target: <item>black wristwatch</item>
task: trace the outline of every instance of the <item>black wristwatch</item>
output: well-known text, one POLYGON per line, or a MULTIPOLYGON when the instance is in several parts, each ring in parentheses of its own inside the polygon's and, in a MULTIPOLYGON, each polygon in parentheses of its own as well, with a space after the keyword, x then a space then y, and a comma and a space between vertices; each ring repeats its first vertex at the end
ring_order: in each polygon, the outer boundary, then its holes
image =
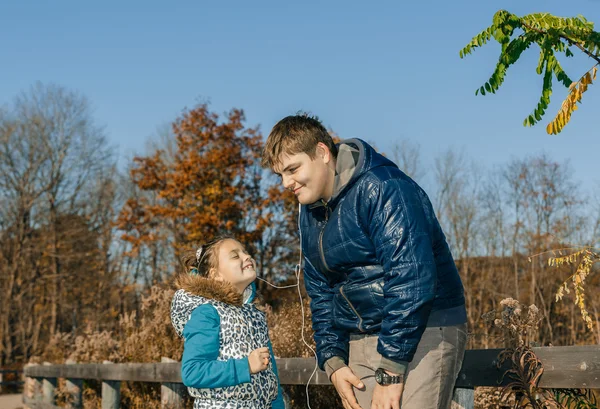
POLYGON ((404 379, 404 374, 396 375, 391 375, 385 372, 385 370, 379 367, 375 372, 375 378, 376 382, 380 385, 385 385, 398 384, 403 383, 404 379))

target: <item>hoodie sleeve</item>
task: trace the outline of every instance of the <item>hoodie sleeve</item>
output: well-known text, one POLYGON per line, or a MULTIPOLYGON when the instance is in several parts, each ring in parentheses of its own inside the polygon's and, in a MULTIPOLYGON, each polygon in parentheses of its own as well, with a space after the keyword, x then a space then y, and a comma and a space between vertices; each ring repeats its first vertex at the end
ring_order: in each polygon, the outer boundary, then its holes
POLYGON ((247 358, 218 361, 220 342, 219 338, 220 326, 220 318, 215 308, 209 304, 205 304, 198 307, 193 311, 189 320, 186 324, 183 331, 184 343, 184 349, 181 368, 181 375, 184 386, 198 388, 215 388, 233 386, 251 381, 248 359, 247 358))
POLYGON ((278 385, 278 393, 277 397, 273 402, 271 408, 274 409, 285 409, 285 404, 283 396, 283 392, 279 381, 278 368, 277 370, 276 360, 273 351, 271 341, 269 341, 268 346, 270 353, 273 371, 277 379, 278 385))
POLYGON ((383 320, 378 342, 378 352, 383 356, 380 367, 398 373, 404 373, 408 362, 412 360, 426 326, 435 294, 437 274, 427 215, 420 193, 414 185, 407 181, 392 179, 381 183, 369 193, 368 206, 370 236, 376 249, 377 257, 385 272, 384 296, 386 301, 383 320))

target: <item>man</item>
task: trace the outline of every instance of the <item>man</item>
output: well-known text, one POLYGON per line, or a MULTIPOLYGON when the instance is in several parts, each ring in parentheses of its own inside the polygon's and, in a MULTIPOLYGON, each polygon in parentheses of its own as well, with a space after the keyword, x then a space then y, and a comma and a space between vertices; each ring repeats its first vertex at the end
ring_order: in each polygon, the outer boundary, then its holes
POLYGON ((285 117, 275 125, 267 139, 262 162, 280 175, 284 187, 294 192, 301 206, 299 225, 305 264, 304 275, 306 289, 311 299, 311 312, 319 366, 327 372, 346 409, 395 408, 411 409, 450 408, 454 383, 462 362, 466 341, 466 316, 463 287, 444 235, 426 193, 394 164, 358 138, 346 140, 337 145, 317 118, 306 115, 285 117))

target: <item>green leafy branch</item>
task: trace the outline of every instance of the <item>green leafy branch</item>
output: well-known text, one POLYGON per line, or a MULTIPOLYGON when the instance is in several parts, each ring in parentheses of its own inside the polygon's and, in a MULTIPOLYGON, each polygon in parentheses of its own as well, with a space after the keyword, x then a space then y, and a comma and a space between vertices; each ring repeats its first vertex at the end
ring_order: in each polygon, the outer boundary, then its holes
POLYGON ((504 10, 500 10, 494 15, 492 24, 473 38, 459 53, 461 59, 472 53, 475 48, 481 47, 493 39, 501 45, 501 51, 497 65, 489 80, 476 90, 476 95, 496 92, 504 81, 508 68, 516 62, 524 51, 534 44, 538 45, 541 50, 536 72, 543 77, 542 92, 538 103, 533 112, 524 119, 524 126, 533 126, 542 119, 549 105, 554 78, 570 90, 568 95, 554 119, 547 125, 547 133, 552 134, 560 133, 571 117, 572 112, 576 110, 583 94, 596 78, 597 67, 600 63, 600 33, 594 31, 594 25, 582 16, 571 18, 557 17, 547 13, 530 14, 522 17, 517 16, 504 10), (556 57, 556 53, 562 53, 567 57, 573 57, 572 47, 576 47, 583 53, 595 61, 595 65, 576 82, 571 81, 556 57), (521 34, 515 35, 515 30, 520 30, 521 34))

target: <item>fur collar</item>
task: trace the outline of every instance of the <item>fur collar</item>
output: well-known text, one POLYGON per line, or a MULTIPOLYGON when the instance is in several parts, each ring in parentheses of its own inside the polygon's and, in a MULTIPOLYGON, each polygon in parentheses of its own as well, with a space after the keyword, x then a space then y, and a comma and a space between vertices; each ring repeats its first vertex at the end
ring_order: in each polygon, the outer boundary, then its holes
POLYGON ((243 294, 240 294, 230 283, 222 281, 218 281, 196 275, 184 274, 180 274, 176 281, 176 286, 191 294, 218 301, 235 306, 241 307, 243 304, 252 302, 254 298, 255 287, 254 284, 249 285, 243 294))

